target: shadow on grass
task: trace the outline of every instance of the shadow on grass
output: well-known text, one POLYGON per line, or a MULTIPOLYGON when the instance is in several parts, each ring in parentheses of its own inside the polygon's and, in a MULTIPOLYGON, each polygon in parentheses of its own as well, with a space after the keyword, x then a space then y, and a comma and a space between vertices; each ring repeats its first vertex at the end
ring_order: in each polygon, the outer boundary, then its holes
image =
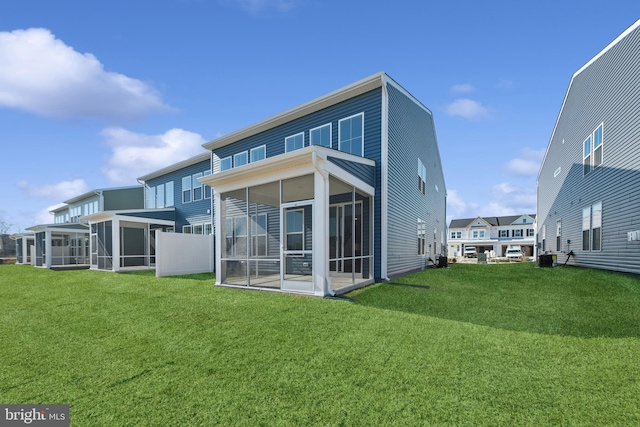
POLYGON ((599 337, 621 338, 626 337, 640 337, 640 280, 636 276, 578 268, 539 269, 534 266, 474 266, 469 265, 437 270, 428 270, 352 292, 347 295, 360 305, 515 331, 586 338, 599 337))
MULTIPOLYGON (((211 281, 215 282, 216 278, 215 273, 200 273, 196 274, 191 274, 171 276, 165 276, 157 279, 160 280, 170 279, 173 280, 188 280, 207 281, 211 281)), ((155 277, 155 270, 142 270, 140 271, 136 271, 122 272, 118 274, 135 276, 148 277, 155 277)))

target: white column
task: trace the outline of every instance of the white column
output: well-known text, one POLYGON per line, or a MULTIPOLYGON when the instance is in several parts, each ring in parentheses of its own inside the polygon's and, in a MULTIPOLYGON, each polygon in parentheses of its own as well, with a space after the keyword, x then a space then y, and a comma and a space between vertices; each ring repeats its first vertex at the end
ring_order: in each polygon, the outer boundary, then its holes
POLYGON ((120 221, 114 216, 112 223, 112 268, 114 272, 120 272, 120 250, 121 252, 120 243, 120 221))
POLYGON ((52 240, 51 231, 45 231, 45 266, 50 269, 52 265, 52 240))
POLYGON ((222 254, 222 241, 224 237, 221 232, 222 230, 221 223, 226 217, 226 211, 223 207, 221 201, 220 194, 214 188, 213 193, 214 215, 214 242, 215 254, 216 284, 220 284, 225 278, 223 276, 221 256, 222 254))
POLYGON ((313 261, 314 287, 314 294, 322 296, 329 294, 329 258, 328 231, 329 227, 328 223, 329 181, 321 173, 316 171, 314 174, 313 239, 313 261))

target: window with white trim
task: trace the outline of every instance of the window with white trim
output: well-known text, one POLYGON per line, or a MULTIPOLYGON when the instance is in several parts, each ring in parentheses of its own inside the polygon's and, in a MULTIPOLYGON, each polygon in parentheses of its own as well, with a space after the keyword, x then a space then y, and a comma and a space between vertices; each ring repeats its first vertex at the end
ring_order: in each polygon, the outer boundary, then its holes
POLYGON ((522 237, 523 233, 523 230, 521 229, 514 229, 516 230, 512 230, 512 236, 515 237, 522 237))
POLYGON ((474 230, 472 233, 473 239, 481 239, 485 237, 485 230, 474 230))
POLYGON ((586 175, 603 164, 603 122, 584 140, 583 145, 583 174, 586 175))
POLYGON ((331 148, 331 138, 332 124, 331 123, 314 128, 310 130, 310 145, 318 145, 327 147, 331 148))
POLYGON ((182 203, 188 203, 192 201, 191 188, 191 182, 192 176, 182 177, 182 203))
POLYGON ((508 238, 509 236, 509 231, 507 230, 499 230, 499 237, 502 238, 508 238))
POLYGON ((527 237, 534 237, 535 235, 535 230, 532 228, 528 229, 527 230, 527 237))
POLYGON ((363 156, 364 124, 364 113, 359 113, 359 114, 339 120, 339 150, 359 156, 363 156))
POLYGON ((556 226, 556 251, 559 252, 561 251, 561 243, 562 225, 561 220, 558 220, 556 226))
POLYGON ((251 215, 251 221, 252 251, 251 256, 267 256, 267 214, 259 214, 257 215, 251 215))
POLYGON ((417 255, 426 255, 426 222, 418 218, 417 223, 417 234, 418 238, 417 243, 417 255))
POLYGON ((603 160, 603 124, 600 124, 596 129, 593 134, 593 165, 594 169, 598 167, 602 164, 603 160))
POLYGON ((450 238, 453 239, 461 239, 462 237, 462 232, 460 231, 451 231, 450 234, 450 238))
POLYGON ((160 184, 156 186, 156 207, 159 208, 164 208, 165 206, 165 186, 164 184, 160 184))
POLYGON ((203 224, 195 224, 197 225, 193 225, 193 234, 204 234, 204 228, 203 224))
POLYGON ((182 233, 188 234, 192 234, 192 226, 190 225, 186 225, 182 227, 182 233))
POLYGON ((285 138, 285 152, 288 152, 303 148, 304 146, 304 132, 302 132, 285 138))
POLYGON ((202 177, 202 173, 197 173, 192 175, 192 183, 193 201, 195 201, 202 200, 203 196, 203 193, 202 184, 197 180, 202 177))
POLYGON ((420 159, 418 159, 418 189, 423 195, 426 194, 426 168, 420 159))
POLYGON ((591 143, 591 136, 589 136, 583 143, 583 174, 586 175, 591 171, 591 150, 592 152, 591 143))
POLYGON ((212 223, 205 223, 204 226, 204 234, 207 235, 211 235, 212 233, 212 223))
POLYGON ((602 232, 601 234, 602 226, 602 201, 593 205, 592 206, 592 222, 591 226, 592 238, 592 251, 600 251, 602 243, 602 232))
POLYGON ((223 171, 228 170, 232 168, 232 158, 233 157, 230 156, 220 159, 220 171, 223 171))
POLYGON ((582 251, 586 251, 590 250, 590 242, 591 212, 591 206, 583 208, 582 221, 582 251))
POLYGON ((266 144, 261 146, 250 149, 250 162, 255 162, 266 159, 266 144))
POLYGON ((244 165, 248 163, 248 153, 247 151, 243 151, 234 155, 234 160, 233 167, 239 167, 244 165))
POLYGON ((546 251, 546 224, 543 224, 542 229, 542 234, 541 232, 542 238, 542 250, 543 252, 546 251))

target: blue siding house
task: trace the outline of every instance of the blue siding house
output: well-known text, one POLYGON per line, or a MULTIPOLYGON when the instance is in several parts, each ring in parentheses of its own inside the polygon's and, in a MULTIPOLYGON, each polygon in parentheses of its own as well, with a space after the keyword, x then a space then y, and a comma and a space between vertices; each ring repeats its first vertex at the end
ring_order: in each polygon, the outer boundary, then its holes
POLYGON ((214 190, 215 230, 217 285, 327 295, 346 292, 355 288, 425 268, 428 262, 446 251, 446 190, 432 113, 421 103, 385 73, 379 73, 265 120, 204 144, 211 152, 212 174, 198 179, 214 190))
MULTIPOLYGON (((22 256, 24 263, 31 261, 35 266, 50 268, 88 268, 90 264, 90 232, 85 217, 112 210, 123 209, 143 209, 143 186, 129 186, 116 188, 96 189, 64 201, 64 205, 50 212, 54 215, 54 223, 33 226, 26 229, 33 232, 35 252, 29 254, 33 261, 22 256)), ((24 245, 30 244, 25 241, 20 245, 24 255, 24 245)))
POLYGON ((157 231, 211 235, 212 230, 211 189, 202 185, 198 179, 211 173, 211 160, 209 151, 138 178, 144 189, 143 204, 140 209, 122 209, 97 213, 82 218, 90 224, 91 240, 91 269, 121 272, 128 269, 151 268, 156 267, 156 235, 157 231))
POLYGON ((558 261, 572 265, 614 270, 640 274, 640 150, 637 145, 640 141, 640 20, 638 20, 573 75, 548 145, 538 177, 538 216, 537 242, 541 251, 559 254, 558 261))

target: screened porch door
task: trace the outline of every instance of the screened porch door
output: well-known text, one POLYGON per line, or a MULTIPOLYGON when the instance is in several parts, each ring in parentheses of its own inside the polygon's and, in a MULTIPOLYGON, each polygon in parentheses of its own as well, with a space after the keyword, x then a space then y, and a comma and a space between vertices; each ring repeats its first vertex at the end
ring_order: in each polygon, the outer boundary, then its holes
POLYGON ((308 201, 283 204, 281 206, 282 253, 281 272, 282 290, 288 290, 306 292, 313 292, 313 244, 312 235, 313 213, 313 201, 308 201))

